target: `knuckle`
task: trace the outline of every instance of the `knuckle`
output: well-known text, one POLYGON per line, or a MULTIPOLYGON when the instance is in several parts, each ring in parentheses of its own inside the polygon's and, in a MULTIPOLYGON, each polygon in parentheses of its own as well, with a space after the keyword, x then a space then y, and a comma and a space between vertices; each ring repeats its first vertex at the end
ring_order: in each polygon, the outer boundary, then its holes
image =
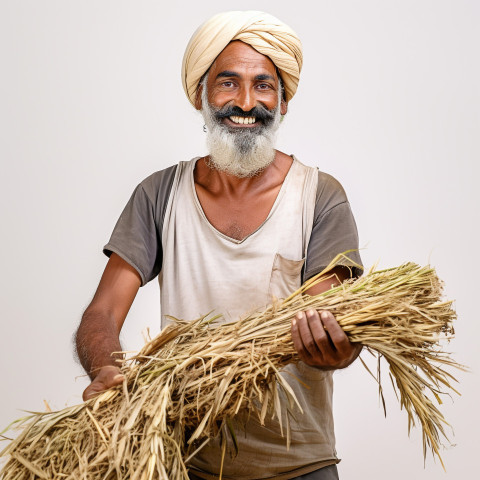
POLYGON ((315 330, 314 338, 317 343, 317 344, 321 344, 325 342, 327 340, 327 336, 325 331, 323 327, 321 327, 315 330))
POLYGON ((333 343, 337 349, 339 348, 343 349, 348 348, 349 344, 348 340, 345 339, 342 335, 337 332, 330 333, 330 337, 333 343))
POLYGON ((327 337, 325 333, 322 333, 324 334, 320 334, 316 339, 316 342, 319 347, 322 351, 324 350, 328 350, 331 348, 327 337))

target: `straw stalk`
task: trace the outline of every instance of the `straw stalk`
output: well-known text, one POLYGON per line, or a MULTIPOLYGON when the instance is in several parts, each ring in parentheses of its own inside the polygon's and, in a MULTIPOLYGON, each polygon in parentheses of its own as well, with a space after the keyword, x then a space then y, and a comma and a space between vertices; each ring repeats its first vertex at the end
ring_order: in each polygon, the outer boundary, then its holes
MULTIPOLYGON (((440 341, 452 338, 454 332, 452 322, 456 317, 451 301, 441 301, 442 285, 433 268, 407 263, 396 268, 369 272, 359 279, 348 281, 318 296, 304 296, 305 290, 328 275, 328 270, 343 259, 339 255, 324 272, 283 301, 275 302, 263 311, 249 315, 233 324, 221 324, 218 317, 206 317, 191 321, 174 321, 136 355, 123 363, 124 384, 84 403, 55 412, 37 413, 15 422, 23 427, 23 432, 0 453, 9 458, 0 475, 3 480, 44 479, 129 479, 134 480, 165 479, 188 479, 188 462, 204 444, 217 435, 221 435, 224 455, 228 438, 235 440, 232 426, 238 412, 249 411, 263 422, 268 412, 280 421, 286 418, 285 409, 302 411, 288 383, 279 373, 283 366, 298 360, 290 335, 291 320, 297 312, 311 308, 331 311, 352 342, 360 342, 369 352, 388 361, 390 375, 401 406, 407 413, 409 428, 418 423, 422 430, 424 455, 428 448, 440 459, 441 437, 445 437, 446 421, 436 404, 440 404, 442 394, 452 390, 455 379, 447 370, 451 367, 463 368, 440 349, 440 341), (280 388, 289 400, 284 404, 278 401, 280 388)), ((283 427, 288 448, 289 431, 286 423, 283 427)))

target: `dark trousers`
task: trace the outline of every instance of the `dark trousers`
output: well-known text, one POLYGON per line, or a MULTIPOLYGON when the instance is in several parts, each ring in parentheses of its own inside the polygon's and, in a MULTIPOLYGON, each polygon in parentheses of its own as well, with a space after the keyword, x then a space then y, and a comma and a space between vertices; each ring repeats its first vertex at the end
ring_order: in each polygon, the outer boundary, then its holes
MULTIPOLYGON (((299 476, 292 479, 293 480, 339 480, 338 471, 336 465, 331 465, 304 475, 299 476)), ((190 474, 190 480, 203 480, 191 473, 190 474)))
POLYGON ((296 477, 291 480, 339 480, 338 471, 336 465, 331 465, 312 472, 307 474, 296 477))

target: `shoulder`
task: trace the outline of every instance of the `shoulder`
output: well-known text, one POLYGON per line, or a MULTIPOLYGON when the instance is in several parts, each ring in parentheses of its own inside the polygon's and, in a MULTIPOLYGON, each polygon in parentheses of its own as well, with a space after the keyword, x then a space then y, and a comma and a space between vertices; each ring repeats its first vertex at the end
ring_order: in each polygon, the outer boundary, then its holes
POLYGON ((347 197, 344 189, 340 182, 336 178, 329 174, 318 170, 318 179, 316 200, 318 204, 318 202, 331 204, 340 203, 347 201, 347 197))
POLYGON ((173 183, 178 166, 179 165, 174 165, 167 168, 153 173, 141 181, 138 187, 142 189, 145 193, 152 203, 155 203, 160 193, 165 193, 165 190, 169 190, 173 183))
POLYGON ((348 205, 348 199, 344 189, 340 182, 336 178, 329 174, 321 171, 317 171, 318 179, 315 202, 315 207, 314 218, 316 222, 324 215, 340 205, 348 205))
POLYGON ((140 182, 140 184, 136 187, 142 189, 152 203, 156 203, 159 198, 164 200, 169 195, 176 177, 184 175, 193 170, 197 161, 201 157, 195 157, 188 161, 182 161, 179 163, 153 173, 140 182))
POLYGON ((296 157, 292 155, 295 162, 298 166, 304 170, 306 175, 309 171, 311 175, 316 175, 318 179, 317 181, 316 204, 320 202, 324 204, 341 203, 348 200, 344 189, 340 182, 336 178, 329 174, 321 171, 316 167, 305 165, 296 157))

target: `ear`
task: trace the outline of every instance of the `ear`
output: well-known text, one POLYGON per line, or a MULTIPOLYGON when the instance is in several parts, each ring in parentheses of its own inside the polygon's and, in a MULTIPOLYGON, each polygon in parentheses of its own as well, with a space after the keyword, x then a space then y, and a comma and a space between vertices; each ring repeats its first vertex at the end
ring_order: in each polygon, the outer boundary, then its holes
POLYGON ((197 110, 201 110, 202 108, 202 93, 203 85, 201 84, 199 84, 196 91, 195 100, 194 105, 197 110))
POLYGON ((280 107, 280 111, 281 115, 285 115, 287 112, 288 108, 288 104, 283 98, 281 101, 280 107))

